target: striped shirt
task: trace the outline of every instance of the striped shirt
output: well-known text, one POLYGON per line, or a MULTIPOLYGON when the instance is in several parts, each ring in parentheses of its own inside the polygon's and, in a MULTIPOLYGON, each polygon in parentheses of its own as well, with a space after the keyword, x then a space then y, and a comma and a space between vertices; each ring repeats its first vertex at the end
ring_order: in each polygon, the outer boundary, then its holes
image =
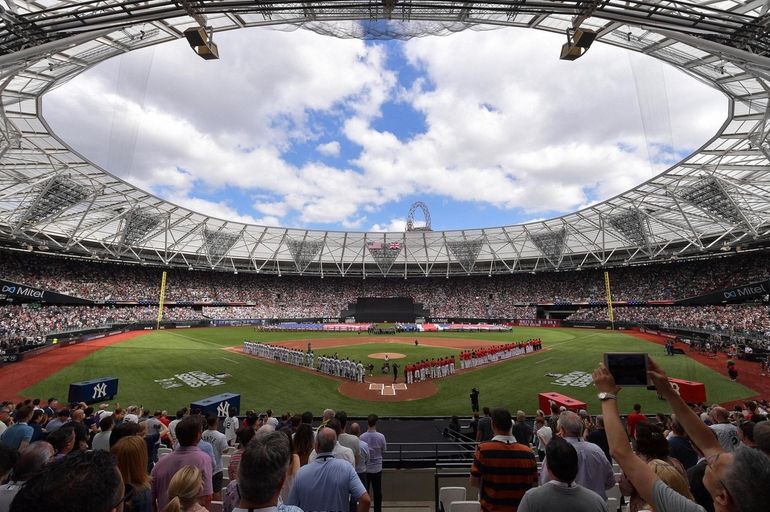
POLYGON ((529 447, 515 442, 515 438, 511 436, 501 436, 497 435, 490 441, 479 444, 476 451, 471 469, 471 477, 481 478, 480 497, 481 509, 486 512, 515 512, 526 491, 537 484, 537 465, 533 451, 529 447))

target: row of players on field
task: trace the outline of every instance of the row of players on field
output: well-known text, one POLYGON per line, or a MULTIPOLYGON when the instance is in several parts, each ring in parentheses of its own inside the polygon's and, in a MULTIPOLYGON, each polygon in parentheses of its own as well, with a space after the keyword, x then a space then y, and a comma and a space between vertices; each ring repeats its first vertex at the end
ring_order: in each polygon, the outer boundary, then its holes
MULTIPOLYGON (((316 359, 312 350, 305 351, 264 343, 244 341, 243 348, 244 353, 267 359, 307 368, 314 368, 323 373, 359 382, 364 382, 367 369, 371 377, 374 367, 373 363, 366 366, 361 362, 344 358, 320 356, 316 359)), ((489 364, 534 352, 542 348, 541 339, 531 339, 524 342, 512 343, 461 351, 460 356, 460 369, 467 369, 489 364)), ((432 359, 407 364, 404 368, 405 379, 407 384, 446 377, 455 373, 456 367, 455 355, 432 359)), ((398 375, 398 365, 394 362, 392 370, 395 379, 398 375)), ((384 363, 389 366, 389 360, 384 363)))
POLYGON ((479 366, 515 357, 534 352, 542 348, 542 341, 539 339, 531 339, 525 342, 512 343, 487 347, 482 347, 471 350, 461 351, 460 358, 461 369, 473 368, 479 366))

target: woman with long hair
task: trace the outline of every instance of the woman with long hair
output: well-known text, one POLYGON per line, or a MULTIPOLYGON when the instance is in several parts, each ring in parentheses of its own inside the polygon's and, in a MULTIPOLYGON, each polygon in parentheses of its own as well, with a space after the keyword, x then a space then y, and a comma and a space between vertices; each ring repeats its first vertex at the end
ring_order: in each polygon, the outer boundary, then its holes
POLYGON ((169 500, 162 512, 207 512, 206 508, 199 504, 198 498, 203 487, 203 477, 201 471, 197 468, 193 466, 184 466, 178 470, 171 480, 167 491, 169 500))
POLYGON ((289 445, 291 456, 289 465, 284 483, 279 496, 284 504, 288 500, 288 496, 295 476, 301 467, 299 455, 296 452, 296 448, 294 445, 290 429, 283 429, 279 431, 286 435, 289 445))
MULTIPOLYGON (((678 474, 679 478, 676 482, 684 481, 686 489, 687 475, 680 461, 669 456, 669 445, 664 435, 664 431, 659 425, 651 423, 639 423, 636 428, 635 436, 636 444, 636 455, 645 462, 666 482, 674 482, 674 473, 678 474), (661 475, 667 475, 664 479, 661 475)), ((630 496, 629 512, 637 512, 647 508, 647 504, 634 487, 632 483, 623 472, 619 482, 620 490, 624 496, 630 496)), ((670 484, 670 486, 679 492, 679 487, 670 484)))
POLYGON ((126 485, 130 485, 134 489, 131 499, 126 502, 125 510, 132 512, 152 512, 152 499, 150 485, 150 476, 147 471, 148 461, 147 447, 142 437, 133 435, 121 438, 112 446, 110 451, 118 459, 118 468, 126 485))
POLYGON ((298 426, 293 438, 295 452, 299 457, 301 466, 308 464, 309 456, 313 449, 314 441, 314 437, 312 429, 310 425, 303 423, 298 426))

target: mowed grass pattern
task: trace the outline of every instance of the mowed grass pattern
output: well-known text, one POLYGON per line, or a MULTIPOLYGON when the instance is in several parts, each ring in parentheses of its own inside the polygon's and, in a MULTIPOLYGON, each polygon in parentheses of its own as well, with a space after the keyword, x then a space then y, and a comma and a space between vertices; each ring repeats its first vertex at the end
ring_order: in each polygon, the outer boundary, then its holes
MULTIPOLYGON (((316 354, 337 352, 358 359, 372 352, 400 352, 408 355, 400 364, 426 357, 457 353, 454 349, 430 347, 431 338, 448 338, 486 340, 490 345, 539 337, 547 350, 437 381, 439 392, 430 398, 401 402, 378 402, 374 393, 371 400, 355 400, 338 393, 339 381, 223 350, 229 346, 240 346, 245 338, 273 342, 329 338, 356 338, 356 334, 334 333, 257 333, 251 328, 213 328, 205 329, 157 331, 101 350, 24 390, 25 396, 66 398, 69 383, 104 376, 117 376, 120 380, 118 402, 174 411, 190 402, 224 392, 241 393, 243 409, 302 412, 308 410, 318 414, 326 407, 347 411, 350 415, 365 415, 373 411, 383 415, 419 416, 428 415, 468 415, 470 411, 469 393, 472 387, 479 387, 481 406, 504 405, 514 410, 522 409, 531 414, 537 409, 538 392, 555 391, 586 402, 595 414, 599 409, 593 386, 581 387, 554 385, 555 378, 545 374, 565 374, 576 371, 591 373, 606 351, 650 352, 671 376, 705 382, 710 402, 721 402, 756 395, 752 390, 727 378, 684 356, 666 357, 662 346, 617 332, 570 329, 517 328, 511 333, 429 333, 403 336, 403 344, 395 343, 316 349, 316 354), (190 371, 202 371, 212 375, 222 372, 230 374, 224 386, 193 388, 186 386, 164 390, 157 381, 190 371), (420 347, 414 347, 414 338, 420 339, 420 347)), ((627 413, 635 402, 642 403, 645 413, 668 412, 667 404, 659 400, 651 390, 627 388, 621 393, 620 408, 627 413)))

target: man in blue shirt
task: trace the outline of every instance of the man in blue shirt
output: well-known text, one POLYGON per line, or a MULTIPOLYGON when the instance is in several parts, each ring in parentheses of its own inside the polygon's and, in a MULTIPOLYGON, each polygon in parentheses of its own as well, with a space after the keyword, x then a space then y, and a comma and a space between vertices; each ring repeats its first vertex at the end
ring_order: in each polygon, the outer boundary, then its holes
POLYGON ((318 455, 316 459, 300 469, 295 477, 288 499, 288 504, 297 506, 307 512, 336 511, 346 511, 349 507, 350 496, 358 500, 357 512, 368 512, 371 501, 353 466, 344 460, 334 458, 332 452, 336 442, 336 434, 334 430, 324 426, 317 432, 315 449, 318 455))
POLYGON ((33 413, 33 407, 30 405, 19 408, 16 414, 17 422, 13 425, 5 430, 0 438, 0 442, 15 450, 20 451, 26 447, 30 442, 34 432, 33 428, 27 425, 33 413))

